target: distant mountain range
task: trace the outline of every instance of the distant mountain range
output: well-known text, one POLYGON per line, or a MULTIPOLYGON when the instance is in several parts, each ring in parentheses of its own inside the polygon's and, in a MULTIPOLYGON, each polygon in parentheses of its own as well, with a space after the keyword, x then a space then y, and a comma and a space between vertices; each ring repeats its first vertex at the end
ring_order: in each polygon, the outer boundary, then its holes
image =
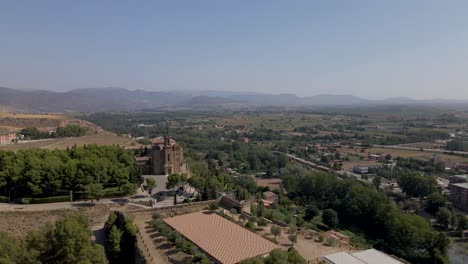
POLYGON ((446 100, 442 99, 426 100, 416 100, 404 97, 379 100, 369 100, 350 95, 320 95, 305 97, 300 97, 293 94, 267 94, 243 92, 203 91, 192 91, 188 92, 178 91, 170 92, 158 91, 130 90, 122 88, 91 88, 77 89, 66 92, 56 92, 43 90, 27 91, 0 87, 0 109, 22 112, 93 112, 104 111, 133 111, 137 110, 170 107, 230 106, 341 106, 364 105, 459 105, 468 106, 468 100, 446 100))

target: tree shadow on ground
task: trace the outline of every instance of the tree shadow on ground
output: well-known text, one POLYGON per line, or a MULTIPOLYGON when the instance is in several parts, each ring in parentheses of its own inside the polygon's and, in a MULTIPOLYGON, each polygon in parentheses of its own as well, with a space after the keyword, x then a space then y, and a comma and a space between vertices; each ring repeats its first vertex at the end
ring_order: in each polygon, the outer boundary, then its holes
POLYGON ((165 242, 165 239, 163 238, 158 238, 160 239, 156 239, 155 238, 154 243, 159 244, 165 242))
POLYGON ((166 253, 165 251, 165 255, 167 255, 168 256, 177 254, 179 251, 176 249, 172 249, 168 250, 166 253))
POLYGON ((157 249, 166 250, 172 248, 172 245, 169 243, 165 243, 163 244, 158 246, 157 249))
POLYGON ((85 202, 81 203, 77 203, 71 204, 71 207, 77 208, 81 208, 92 207, 96 205, 95 203, 85 202))
POLYGON ((153 233, 149 234, 150 238, 153 239, 160 237, 162 237, 162 235, 161 234, 156 232, 151 232, 153 233))
POLYGON ((94 230, 92 231, 95 238, 95 243, 98 244, 102 245, 102 246, 106 247, 107 241, 107 240, 104 228, 99 228, 101 229, 94 230))
POLYGON ((111 199, 111 201, 120 205, 123 205, 128 203, 129 201, 128 199, 122 198, 117 198, 115 199, 111 199))

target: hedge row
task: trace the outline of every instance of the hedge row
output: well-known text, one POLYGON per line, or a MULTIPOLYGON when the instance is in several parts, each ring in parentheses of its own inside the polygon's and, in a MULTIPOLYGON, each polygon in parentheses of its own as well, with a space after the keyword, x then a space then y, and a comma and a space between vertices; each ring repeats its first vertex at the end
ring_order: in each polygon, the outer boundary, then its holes
POLYGON ((5 196, 0 196, 0 203, 8 203, 9 202, 9 198, 5 196))
POLYGON ((68 195, 66 196, 58 196, 39 198, 33 198, 30 203, 33 204, 51 203, 58 202, 69 202, 70 200, 70 196, 68 195))

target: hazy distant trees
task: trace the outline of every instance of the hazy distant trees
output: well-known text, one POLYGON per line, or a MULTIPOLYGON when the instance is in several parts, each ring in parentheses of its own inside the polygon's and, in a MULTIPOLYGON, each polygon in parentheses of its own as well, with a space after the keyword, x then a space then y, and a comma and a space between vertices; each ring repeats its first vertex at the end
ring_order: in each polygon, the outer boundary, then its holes
POLYGON ((419 172, 413 171, 401 174, 397 182, 404 192, 413 197, 424 197, 434 192, 436 188, 436 182, 435 177, 422 175, 419 172))
POLYGON ((447 150, 456 151, 468 151, 468 142, 461 139, 453 139, 455 140, 448 141, 447 144, 446 148, 447 150))
POLYGON ((83 136, 92 132, 89 128, 80 126, 78 125, 70 124, 63 127, 57 127, 56 130, 51 132, 38 130, 36 127, 31 127, 22 129, 19 133, 23 135, 27 138, 32 140, 41 139, 61 137, 78 137, 83 136))

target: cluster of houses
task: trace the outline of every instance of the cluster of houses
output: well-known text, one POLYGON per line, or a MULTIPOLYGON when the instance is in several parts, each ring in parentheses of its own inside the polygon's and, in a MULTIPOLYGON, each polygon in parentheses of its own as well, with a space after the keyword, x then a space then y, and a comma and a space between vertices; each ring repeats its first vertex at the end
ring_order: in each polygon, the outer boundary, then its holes
POLYGON ((17 134, 16 133, 6 132, 2 132, 4 133, 0 133, 0 145, 3 144, 9 144, 15 142, 18 138, 17 134))

